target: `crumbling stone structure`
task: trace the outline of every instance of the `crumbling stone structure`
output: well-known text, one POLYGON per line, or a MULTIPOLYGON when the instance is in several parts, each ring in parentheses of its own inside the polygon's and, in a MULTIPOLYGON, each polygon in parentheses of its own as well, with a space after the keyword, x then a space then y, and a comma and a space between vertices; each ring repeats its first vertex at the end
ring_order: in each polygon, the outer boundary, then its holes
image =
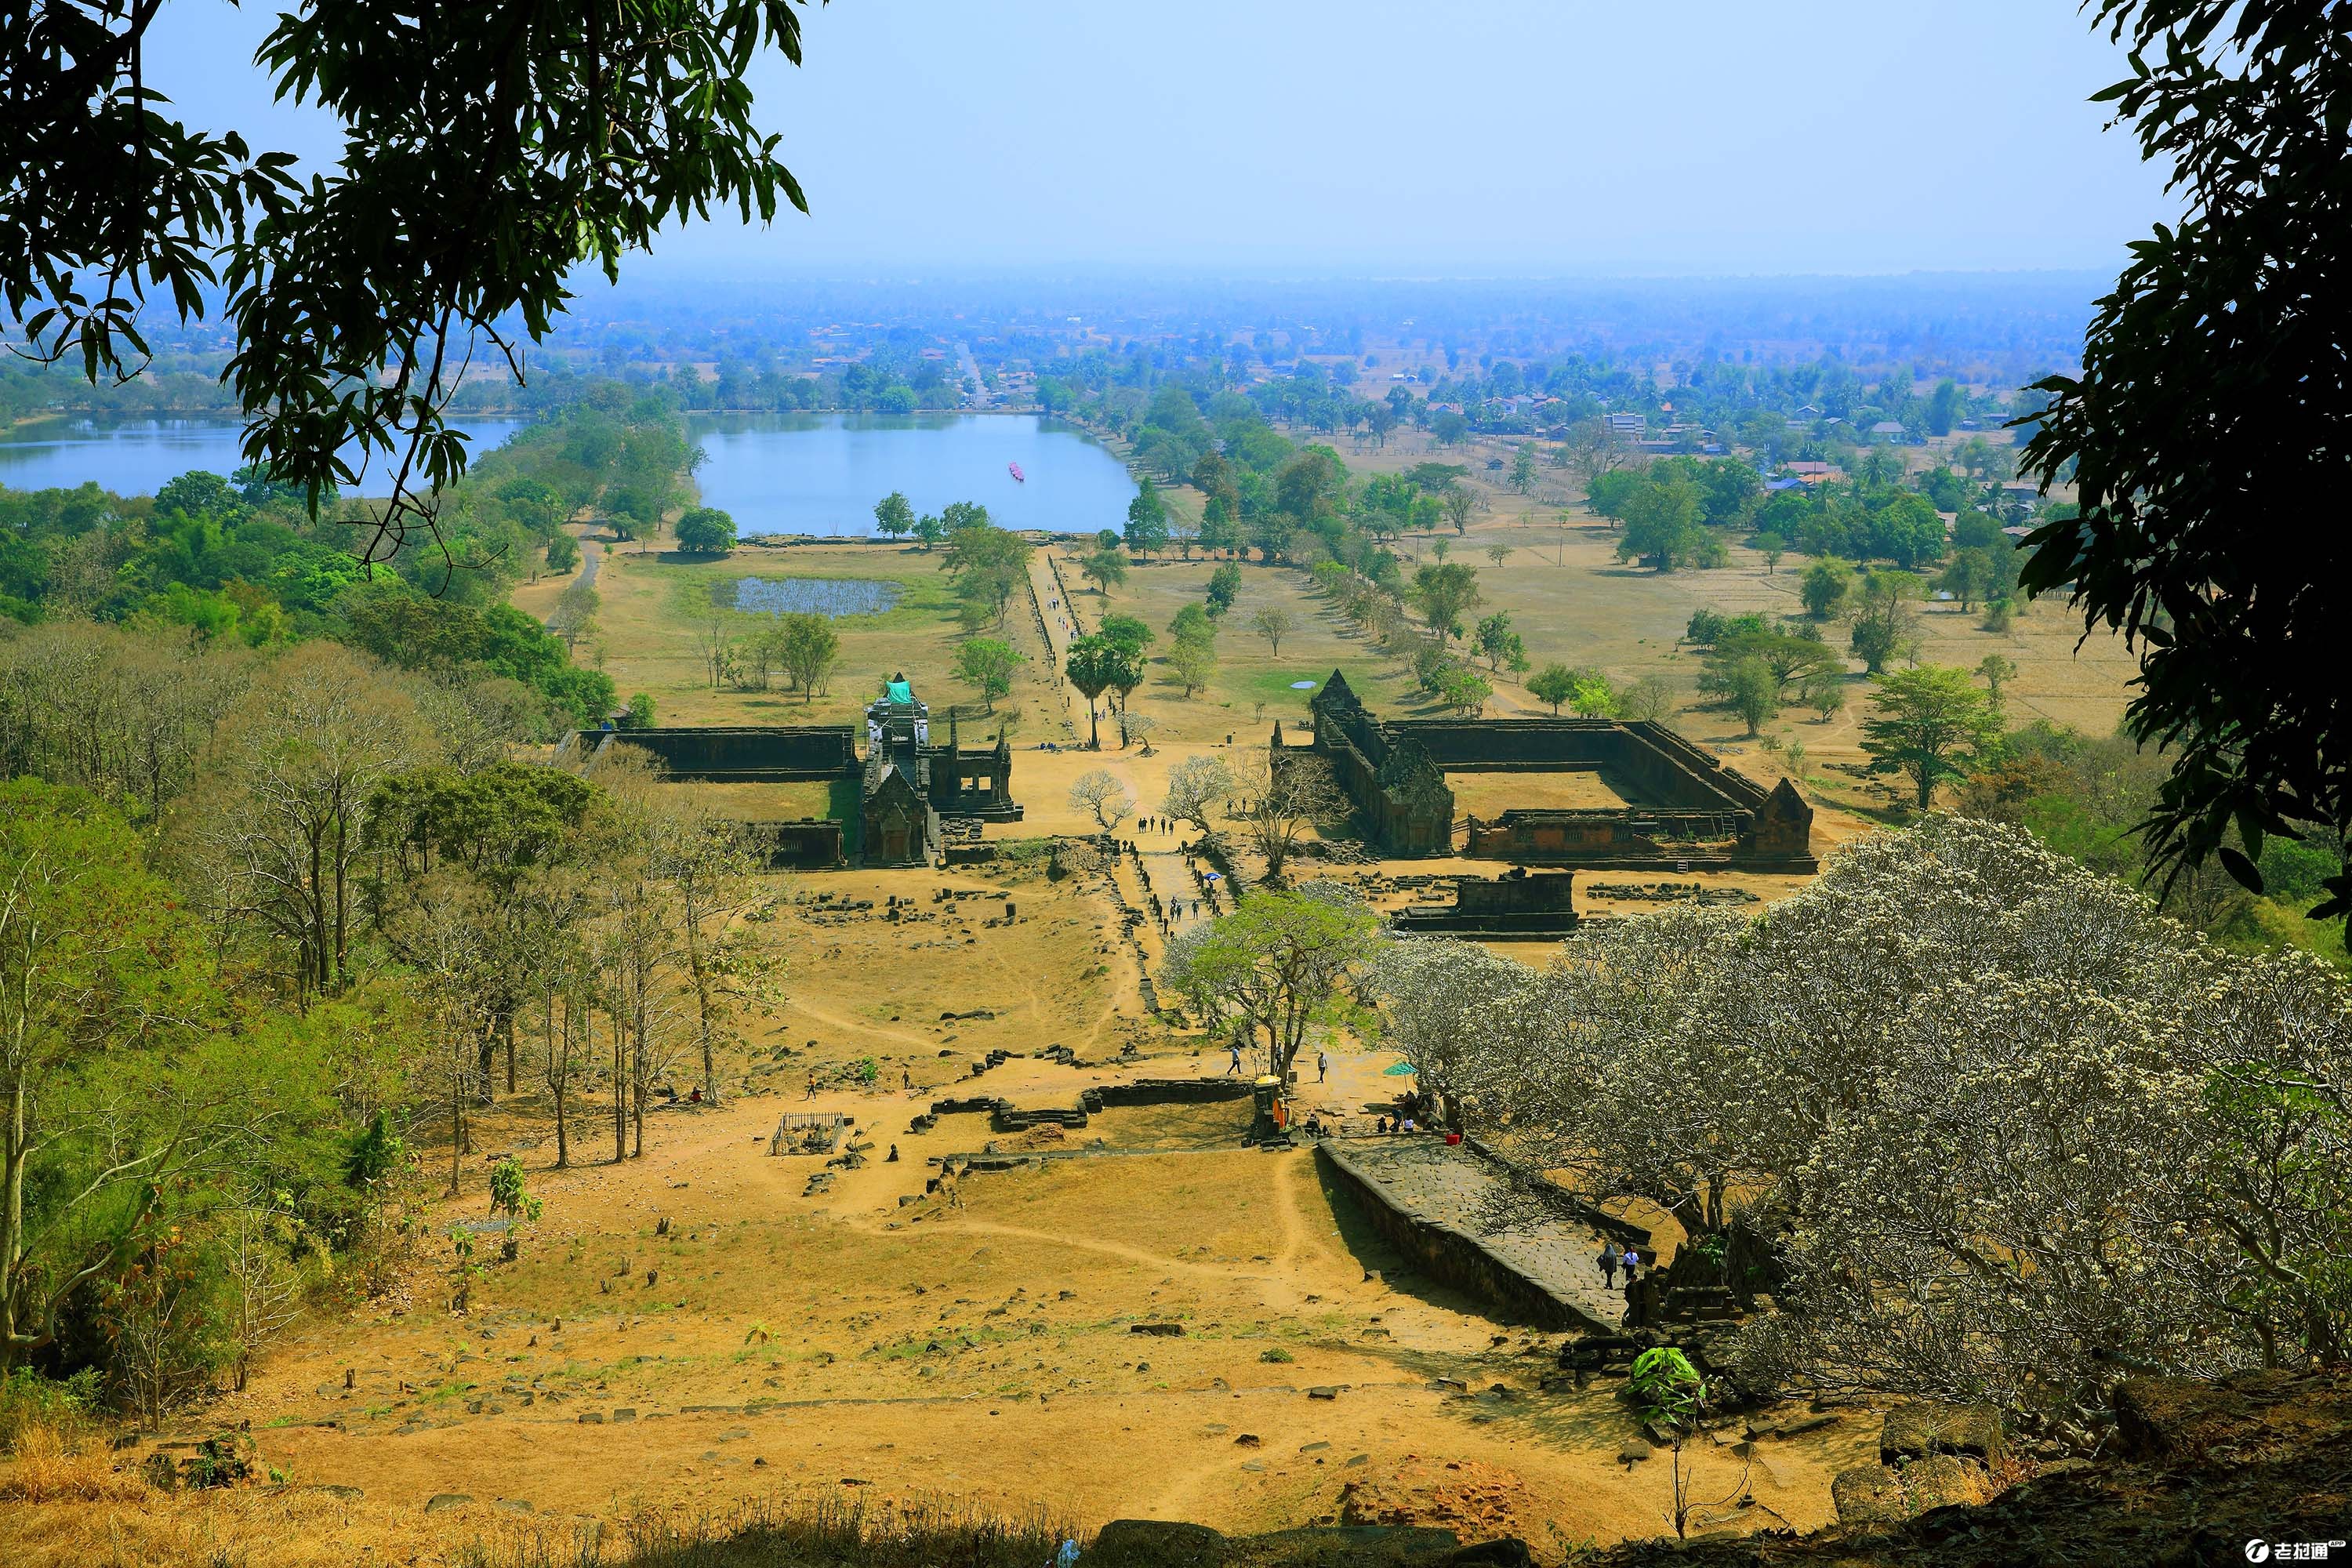
POLYGON ((1576 928, 1579 919, 1572 903, 1574 870, 1532 873, 1516 867, 1498 879, 1461 878, 1454 884, 1455 901, 1452 907, 1412 907, 1398 913, 1391 921, 1397 930, 1412 933, 1482 936, 1493 940, 1541 940, 1565 935, 1576 928))
POLYGON ((1819 865, 1811 847, 1811 809, 1786 779, 1769 791, 1660 723, 1572 718, 1381 721, 1365 708, 1337 669, 1309 704, 1315 720, 1314 752, 1327 760, 1383 851, 1393 856, 1444 855, 1453 849, 1454 797, 1444 775, 1470 772, 1549 773, 1606 770, 1627 782, 1643 804, 1601 809, 1511 809, 1493 822, 1467 820, 1467 855, 1528 864, 1601 868, 1731 868, 1811 874, 1819 865))
MULTIPOLYGON (((669 727, 577 732, 566 738, 559 753, 601 754, 616 744, 646 752, 671 779, 724 784, 854 781, 858 793, 856 856, 867 866, 922 865, 943 844, 942 820, 1018 822, 1024 813, 1011 795, 1012 748, 1001 732, 991 745, 965 748, 960 740, 960 716, 950 710, 944 744, 932 740, 929 710, 901 674, 866 712, 866 747, 862 758, 850 725, 669 727)), ((832 868, 848 864, 847 824, 827 817, 751 823, 774 867, 832 868)))
POLYGON ((856 771, 858 765, 854 732, 848 725, 665 727, 595 731, 592 754, 602 754, 617 743, 646 752, 669 778, 683 781, 728 783, 803 782, 834 778, 856 771))

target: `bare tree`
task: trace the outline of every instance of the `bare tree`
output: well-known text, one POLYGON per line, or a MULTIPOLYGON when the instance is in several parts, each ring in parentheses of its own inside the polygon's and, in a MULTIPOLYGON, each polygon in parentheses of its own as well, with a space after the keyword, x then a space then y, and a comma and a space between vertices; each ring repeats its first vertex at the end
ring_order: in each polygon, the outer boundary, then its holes
POLYGON ((236 702, 260 661, 239 648, 196 654, 110 626, 53 622, 28 630, 0 647, 0 769, 11 776, 34 774, 80 785, 105 798, 124 800, 149 822, 160 820, 166 807, 187 789, 220 715, 236 702))
POLYGON ((1350 805, 1333 780, 1327 762, 1309 752, 1278 756, 1271 747, 1251 753, 1251 761, 1237 782, 1244 799, 1236 814, 1245 837, 1265 862, 1265 880, 1279 886, 1288 859, 1319 826, 1345 819, 1350 805))
POLYGON ((554 737, 545 700, 517 680, 496 677, 478 679, 446 681, 418 686, 413 691, 421 718, 447 765, 461 774, 473 774, 510 757, 517 742, 544 742, 554 737))
POLYGON ((593 1059, 593 972, 586 947, 587 925, 594 908, 592 870, 575 865, 534 869, 516 890, 514 924, 520 936, 541 1010, 541 1074, 555 1121, 557 1169, 570 1166, 570 1117, 572 1085, 584 1062, 593 1059))
POLYGON ((470 1106, 489 1100, 496 1025, 486 997, 503 993, 509 978, 504 963, 510 953, 487 936, 500 928, 483 889, 458 868, 446 867, 411 880, 400 907, 383 927, 389 942, 420 979, 429 1006, 435 1047, 422 1065, 421 1086, 447 1108, 449 1142, 448 1194, 459 1192, 462 1157, 471 1149, 470 1106))
POLYGON ((1627 449, 1605 419, 1596 416, 1580 421, 1570 428, 1562 449, 1566 466, 1576 473, 1588 493, 1598 478, 1622 465, 1626 460, 1627 449))
POLYGON ((1251 619, 1252 627, 1268 642, 1273 657, 1279 658, 1280 642, 1294 629, 1295 621, 1288 612, 1277 606, 1267 606, 1257 611, 1251 619))
POLYGON ((579 643, 584 638, 593 638, 596 629, 596 613, 601 604, 601 598, 586 575, 574 579, 561 594, 546 622, 547 629, 564 644, 567 656, 576 655, 579 643))
POLYGON ((250 1199, 231 1207, 217 1226, 218 1256, 230 1289, 227 1333, 233 1353, 232 1374, 234 1391, 244 1392, 254 1355, 300 1313, 304 1282, 292 1251, 302 1244, 299 1228, 291 1217, 271 1205, 250 1199))
POLYGON ((709 689, 719 689, 733 668, 735 660, 735 640, 733 626, 728 618, 714 615, 704 617, 696 626, 696 647, 704 665, 709 689))
POLYGON ((697 793, 675 801, 650 823, 649 845, 654 874, 666 880, 675 900, 685 964, 693 996, 704 1096, 714 1104, 720 1098, 715 1060, 717 1034, 727 1018, 726 983, 756 954, 740 932, 729 930, 731 921, 763 895, 755 875, 761 868, 745 825, 717 814, 697 793))
POLYGON ((293 949, 300 994, 332 992, 343 983, 356 871, 362 855, 371 802, 378 784, 430 750, 413 702, 373 661, 330 642, 299 646, 265 669, 222 722, 210 752, 210 767, 220 786, 192 805, 193 836, 221 862, 241 910, 293 949))
POLYGON ((1203 754, 1184 758, 1171 772, 1168 786, 1160 807, 1161 814, 1174 820, 1189 822, 1206 834, 1214 831, 1211 814, 1215 807, 1234 797, 1237 784, 1233 771, 1218 757, 1203 754))
POLYGON ((1133 813, 1135 803, 1128 789, 1108 771, 1097 769, 1083 773, 1072 785, 1068 797, 1072 807, 1089 811, 1103 832, 1110 832, 1133 813))

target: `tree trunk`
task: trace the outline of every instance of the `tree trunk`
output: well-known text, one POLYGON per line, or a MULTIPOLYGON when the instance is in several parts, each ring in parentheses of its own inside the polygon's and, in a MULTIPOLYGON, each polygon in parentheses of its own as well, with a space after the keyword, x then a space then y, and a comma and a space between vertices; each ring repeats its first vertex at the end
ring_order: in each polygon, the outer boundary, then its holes
POLYGON ((633 1045, 630 1089, 631 1116, 634 1135, 632 1157, 643 1157, 644 1116, 650 1066, 648 1045, 646 1037, 646 1009, 641 983, 635 996, 632 1028, 633 1045))
POLYGON ((335 906, 333 962, 334 984, 339 989, 346 972, 348 921, 348 880, 347 825, 339 821, 335 858, 335 906))
POLYGON ((712 1027, 709 967, 701 943, 700 926, 691 903, 688 904, 686 922, 689 967, 696 991, 704 1095, 707 1101, 717 1105, 719 1097, 715 1070, 715 1045, 712 1027))
POLYGON ((568 1000, 564 1011, 562 1039, 562 1056, 558 1057, 554 992, 551 986, 546 998, 544 1036, 549 1055, 548 1080, 554 1115, 558 1147, 555 1168, 561 1170, 569 1167, 568 1136, 565 1118, 571 1055, 572 1011, 568 1000))
POLYGON ((18 1331, 15 1315, 19 1274, 22 1265, 25 1169, 29 1156, 26 1147, 27 1089, 22 1069, 11 1070, 8 1086, 9 1105, 5 1145, 0 1151, 0 1184, 5 1184, 5 1197, 0 1199, 0 1374, 5 1374, 16 1365, 16 1342, 18 1331))
POLYGON ((464 1139, 464 1087, 461 1074, 453 1074, 450 1100, 452 1117, 451 1161, 447 1194, 453 1196, 459 1192, 459 1160, 464 1139))
POLYGON ((613 1100, 614 1163, 623 1163, 627 1157, 626 1133, 627 1058, 625 1031, 619 1013, 615 1011, 610 1015, 613 1058, 613 1100))

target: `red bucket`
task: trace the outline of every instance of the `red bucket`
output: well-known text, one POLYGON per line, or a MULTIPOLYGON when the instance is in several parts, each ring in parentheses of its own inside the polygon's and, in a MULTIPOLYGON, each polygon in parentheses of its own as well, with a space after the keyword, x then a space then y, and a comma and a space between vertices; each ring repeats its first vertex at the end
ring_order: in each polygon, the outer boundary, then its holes
POLYGON ((1459 1145, 1463 1140, 1463 1135, 1458 1132, 1448 1132, 1445 1136, 1444 1142, 1449 1146, 1459 1145))

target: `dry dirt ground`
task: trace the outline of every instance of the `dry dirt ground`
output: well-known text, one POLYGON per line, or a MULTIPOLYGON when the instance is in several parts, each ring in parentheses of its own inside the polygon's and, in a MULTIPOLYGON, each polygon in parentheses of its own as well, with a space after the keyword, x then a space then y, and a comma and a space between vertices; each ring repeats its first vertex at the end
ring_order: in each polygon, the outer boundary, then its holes
MULTIPOLYGON (((705 1511, 782 1488, 1045 1508, 1086 1526, 1123 1516, 1181 1517, 1244 1531, 1337 1515, 1416 1519, 1521 1535, 1546 1549, 1656 1531, 1666 1466, 1617 1460, 1633 1421, 1607 1392, 1542 1393, 1558 1337, 1519 1330, 1405 1269, 1306 1152, 1240 1150, 1244 1104, 1108 1110, 1078 1133, 998 1136, 1000 1145, 1065 1153, 1097 1140, 1119 1152, 964 1177, 953 1203, 922 1194, 938 1157, 982 1150, 992 1140, 983 1115, 950 1114, 922 1134, 909 1121, 935 1098, 979 1094, 1067 1106, 1089 1082, 1223 1071, 1223 1056, 1135 1017, 1134 966, 1110 931, 1103 878, 1018 869, 997 878, 908 871, 800 878, 768 933, 787 963, 787 992, 727 1063, 728 1103, 653 1112, 642 1158, 557 1170, 544 1102, 525 1090, 480 1122, 457 1198, 429 1208, 399 1305, 382 1300, 306 1321, 235 1394, 168 1437, 247 1421, 291 1489, 11 1505, 0 1516, 0 1554, 13 1563, 439 1562, 464 1542, 534 1532, 551 1543, 646 1510, 705 1511), (481 1215, 487 1163, 518 1152, 547 1208, 512 1263, 492 1264, 461 1314, 449 1310, 452 1224, 481 1215), (823 1156, 766 1153, 780 1113, 848 1114, 869 1163, 804 1196, 823 1156), (1057 1043, 1093 1065, 1073 1068, 1030 1054, 1057 1043), (884 919, 891 896, 913 900, 924 920, 884 919), (1181 1336, 1134 1332, 1137 1322, 1181 1325, 1181 1336), (1014 1057, 971 1076, 992 1048, 1014 1057), (943 886, 977 896, 935 906, 943 886)), ((1760 1450, 1739 1524, 1811 1526, 1829 1518, 1829 1478, 1869 1447, 1874 1427, 1859 1418, 1760 1450)), ((1306 1105, 1344 1114, 1394 1093, 1390 1054, 1343 1050, 1306 1105)), ((608 1161, 612 1145, 591 1085, 573 1134, 576 1160, 608 1161)), ((1738 1489, 1739 1466, 1709 1446, 1698 1462, 1707 1495, 1738 1489)), ((422 1151, 437 1187, 446 1146, 422 1151)))
MULTIPOLYGON (((926 1095, 840 1089, 656 1114, 643 1160, 535 1175, 548 1210, 514 1262, 493 1268, 462 1316, 443 1310, 442 1235, 478 1201, 436 1209, 404 1311, 375 1306, 308 1324, 208 1424, 250 1420, 266 1459, 294 1484, 287 1494, 16 1507, 0 1529, 13 1563, 77 1563, 101 1541, 118 1562, 167 1562, 199 1539, 256 1563, 433 1560, 463 1539, 536 1530, 551 1540, 648 1508, 709 1509, 774 1489, 870 1489, 873 1497, 948 1492, 1013 1509, 1039 1503, 1087 1525, 1123 1516, 1185 1518, 1232 1531, 1266 1530, 1356 1510, 1518 1534, 1542 1546, 1654 1532, 1666 1482, 1663 1459, 1628 1467, 1615 1458, 1634 1424, 1607 1393, 1542 1394, 1557 1337, 1513 1329, 1402 1270, 1303 1151, 1264 1154, 1234 1148, 1242 1108, 1111 1111, 1075 1138, 1155 1151, 1061 1161, 961 1181, 956 1204, 917 1202, 934 1154, 979 1149, 989 1137, 979 1115, 947 1116, 925 1136, 904 1130, 926 1095), (852 1114, 878 1158, 816 1200, 801 1194, 820 1156, 768 1156, 766 1137, 780 1110, 852 1114), (1177 1336, 1135 1332, 1137 1323, 1181 1325, 1177 1336)), ((1740 1522, 1813 1527, 1829 1518, 1828 1479, 1871 1447, 1875 1426, 1860 1418, 1760 1450, 1740 1522)), ((1024 1059, 974 1085, 1026 1102, 1064 1102, 1112 1073, 1024 1059)), ((1332 1100, 1382 1093, 1381 1057, 1344 1059, 1332 1100)), ((1697 1462, 1706 1495, 1738 1489, 1739 1464, 1708 1446, 1697 1462)))

